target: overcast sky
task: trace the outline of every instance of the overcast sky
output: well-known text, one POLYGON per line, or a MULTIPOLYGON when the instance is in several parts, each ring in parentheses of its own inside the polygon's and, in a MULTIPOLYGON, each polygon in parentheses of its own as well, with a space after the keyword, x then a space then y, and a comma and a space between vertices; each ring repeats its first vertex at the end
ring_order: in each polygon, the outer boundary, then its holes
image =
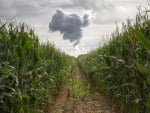
POLYGON ((54 44, 58 48, 70 55, 77 56, 77 55, 86 53, 91 50, 97 47, 102 45, 108 39, 102 38, 105 36, 110 34, 115 28, 117 22, 119 24, 126 21, 126 19, 133 19, 137 12, 137 7, 146 3, 146 0, 0 0, 0 19, 4 20, 15 17, 16 20, 20 22, 24 22, 34 28, 36 33, 38 34, 41 42, 46 42, 48 41, 54 44))

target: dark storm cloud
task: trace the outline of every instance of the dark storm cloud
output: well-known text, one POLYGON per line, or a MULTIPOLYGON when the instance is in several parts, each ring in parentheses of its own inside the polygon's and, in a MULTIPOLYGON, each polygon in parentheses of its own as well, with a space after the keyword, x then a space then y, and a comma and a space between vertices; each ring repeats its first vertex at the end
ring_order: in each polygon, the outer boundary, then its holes
POLYGON ((88 26, 90 22, 90 15, 86 14, 82 15, 84 16, 79 16, 79 15, 74 13, 72 14, 66 14, 63 10, 57 9, 55 14, 53 15, 51 20, 49 24, 49 28, 51 32, 59 31, 62 35, 63 33, 63 39, 65 40, 69 40, 71 42, 75 42, 74 45, 77 45, 79 42, 82 36, 82 28, 88 26))

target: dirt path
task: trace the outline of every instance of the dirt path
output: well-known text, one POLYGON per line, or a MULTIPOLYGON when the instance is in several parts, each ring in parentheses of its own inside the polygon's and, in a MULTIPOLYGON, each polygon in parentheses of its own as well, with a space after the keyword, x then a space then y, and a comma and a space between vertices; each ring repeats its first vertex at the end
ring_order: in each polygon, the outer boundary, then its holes
MULTIPOLYGON (((67 87, 63 87, 60 92, 57 99, 56 100, 55 105, 55 109, 51 111, 48 112, 51 113, 115 113, 111 106, 109 99, 97 92, 96 91, 94 87, 90 87, 89 90, 89 95, 85 98, 75 97, 77 98, 72 97, 72 94, 69 93, 71 93, 67 87)), ((83 87, 88 85, 88 81, 87 81, 83 71, 79 68, 78 64, 77 64, 74 69, 72 75, 72 77, 75 82, 75 83, 79 81, 82 82, 83 87)))

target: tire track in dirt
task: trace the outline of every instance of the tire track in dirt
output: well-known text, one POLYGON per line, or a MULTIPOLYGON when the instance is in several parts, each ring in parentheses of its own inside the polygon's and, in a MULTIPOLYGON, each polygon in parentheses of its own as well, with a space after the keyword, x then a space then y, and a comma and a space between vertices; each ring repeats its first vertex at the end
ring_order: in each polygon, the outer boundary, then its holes
MULTIPOLYGON (((104 96, 96 91, 96 90, 92 85, 90 88, 90 93, 88 97, 84 99, 78 98, 72 98, 69 92, 69 89, 66 87, 61 88, 60 92, 55 102, 55 109, 49 111, 48 113, 116 113, 111 104, 110 99, 105 96, 104 96)), ((77 62, 72 73, 72 77, 74 81, 83 81, 81 82, 85 85, 88 85, 88 82, 85 76, 85 74, 79 65, 78 66, 77 62)))

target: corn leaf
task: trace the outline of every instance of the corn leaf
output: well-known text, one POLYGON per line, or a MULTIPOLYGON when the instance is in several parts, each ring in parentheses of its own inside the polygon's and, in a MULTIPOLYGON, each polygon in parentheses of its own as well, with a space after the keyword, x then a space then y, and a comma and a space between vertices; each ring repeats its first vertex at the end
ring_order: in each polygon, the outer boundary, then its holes
POLYGON ((131 32, 139 42, 143 45, 145 49, 149 51, 150 49, 150 41, 147 39, 146 38, 143 33, 134 29, 135 28, 130 27, 130 30, 131 32))

